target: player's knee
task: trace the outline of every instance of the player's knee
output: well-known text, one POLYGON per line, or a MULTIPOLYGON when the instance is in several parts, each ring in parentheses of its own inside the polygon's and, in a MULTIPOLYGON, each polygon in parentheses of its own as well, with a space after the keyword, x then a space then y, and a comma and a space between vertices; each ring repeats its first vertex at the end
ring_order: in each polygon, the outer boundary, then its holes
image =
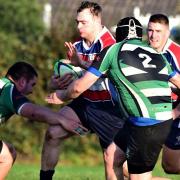
POLYGON ((46 140, 54 139, 53 138, 53 134, 54 136, 52 129, 50 128, 48 128, 45 135, 46 140))
POLYGON ((45 137, 46 141, 50 141, 56 139, 55 136, 55 134, 53 130, 54 128, 49 127, 46 132, 46 133, 45 137))
POLYGON ((114 166, 118 167, 122 167, 126 159, 125 153, 118 147, 116 145, 116 149, 114 153, 114 164, 113 162, 114 166))
POLYGON ((51 126, 47 129, 45 137, 46 141, 56 141, 54 140, 60 141, 60 140, 65 138, 68 134, 68 132, 59 126, 51 126))
POLYGON ((104 160, 105 162, 109 162, 113 160, 113 156, 112 158, 113 154, 112 153, 106 150, 104 152, 104 160))
POLYGON ((115 151, 115 158, 113 158, 117 161, 114 161, 118 163, 118 166, 123 166, 124 162, 126 161, 126 157, 124 152, 119 148, 115 151))
POLYGON ((119 149, 115 148, 116 149, 112 148, 107 148, 104 152, 104 160, 107 166, 117 167, 121 167, 125 161, 125 155, 123 151, 122 151, 118 148, 119 149))

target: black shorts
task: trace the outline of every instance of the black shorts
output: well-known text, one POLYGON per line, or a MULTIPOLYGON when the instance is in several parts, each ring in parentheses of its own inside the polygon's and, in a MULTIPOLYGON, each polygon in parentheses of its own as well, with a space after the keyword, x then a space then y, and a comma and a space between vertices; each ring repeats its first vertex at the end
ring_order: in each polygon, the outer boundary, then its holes
POLYGON ((101 147, 105 149, 112 143, 114 138, 118 131, 122 128, 124 124, 124 120, 121 117, 121 115, 119 111, 119 108, 110 101, 100 102, 90 102, 87 100, 83 98, 79 97, 71 102, 68 106, 72 108, 76 113, 84 126, 93 132, 99 137, 100 141, 101 147))
POLYGON ((0 152, 1 154, 3 144, 1 139, 0 141, 0 152))
POLYGON ((134 174, 138 174, 147 172, 152 171, 156 163, 163 144, 164 144, 170 130, 171 125, 173 120, 169 120, 155 125, 147 126, 137 126, 130 123, 129 122, 125 123, 124 129, 119 132, 115 138, 115 143, 122 149, 126 152, 126 156, 128 164, 128 167, 129 173, 134 174))
POLYGON ((180 118, 179 118, 175 120, 173 120, 173 121, 170 132, 167 139, 166 140, 165 144, 168 148, 176 150, 180 150, 180 118))

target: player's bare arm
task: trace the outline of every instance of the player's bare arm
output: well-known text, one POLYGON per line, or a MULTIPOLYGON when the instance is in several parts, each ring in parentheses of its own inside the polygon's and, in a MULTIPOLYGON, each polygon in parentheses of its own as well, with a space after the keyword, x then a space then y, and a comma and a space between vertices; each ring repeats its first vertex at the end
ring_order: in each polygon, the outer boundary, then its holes
POLYGON ((58 90, 55 92, 50 94, 45 100, 49 103, 57 102, 57 99, 59 99, 59 104, 63 103, 72 99, 74 99, 76 98, 86 90, 92 85, 95 83, 98 78, 98 77, 93 74, 89 72, 86 72, 84 76, 79 79, 76 80, 71 83, 66 90, 60 91, 62 90, 58 90))
POLYGON ((63 128, 72 133, 79 134, 74 130, 80 127, 83 128, 82 125, 79 124, 79 121, 75 121, 74 118, 71 122, 71 120, 67 121, 64 117, 55 112, 52 111, 48 108, 44 107, 31 103, 26 103, 21 109, 20 114, 21 112, 21 115, 32 120, 35 120, 41 122, 45 122, 49 124, 58 125, 62 125, 63 128))

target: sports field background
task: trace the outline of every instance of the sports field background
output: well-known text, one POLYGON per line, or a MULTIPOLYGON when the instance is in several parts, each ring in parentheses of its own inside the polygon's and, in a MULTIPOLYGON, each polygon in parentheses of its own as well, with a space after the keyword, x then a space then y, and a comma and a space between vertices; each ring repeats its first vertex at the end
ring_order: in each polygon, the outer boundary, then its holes
MULTIPOLYGON (((62 164, 57 166, 55 175, 53 180, 100 180, 104 180, 104 172, 103 165, 96 166, 82 165, 84 166, 74 165, 69 165, 63 166, 63 162, 62 164)), ((19 163, 15 163, 15 164, 7 178, 7 180, 38 180, 39 178, 39 169, 40 167, 38 163, 34 164, 26 163, 27 164, 19 163)), ((173 180, 180 180, 180 175, 168 175, 164 173, 160 165, 160 160, 159 160, 153 172, 153 175, 156 176, 167 177, 173 180)))
MULTIPOLYGON (((77 40, 76 22, 74 21, 73 10, 67 10, 66 5, 75 10, 78 5, 79 0, 75 1, 51 1, 58 4, 54 5, 56 12, 53 12, 54 17, 52 17, 54 26, 50 30, 46 29, 42 20, 43 8, 45 1, 30 0, 32 1, 24 0, 13 1, 11 0, 0 0, 1 15, 0 32, 0 37, 1 43, 0 50, 1 54, 0 69, 0 75, 4 76, 8 67, 20 60, 25 60, 32 64, 37 69, 39 76, 39 80, 34 92, 29 99, 41 105, 47 105, 44 101, 44 97, 46 96, 48 91, 47 84, 52 74, 54 62, 57 58, 61 59, 66 57, 66 49, 64 46, 64 42, 77 40), (58 12, 60 18, 55 20, 55 18, 58 18, 57 14, 58 12)), ((41 152, 44 134, 47 127, 46 125, 34 122, 14 115, 8 122, 0 127, 0 138, 14 145, 18 153, 18 157, 6 180, 38 180, 39 176, 40 162, 39 157, 41 152), (36 164, 34 161, 29 161, 25 163, 25 160, 19 161, 19 153, 30 159, 32 158, 36 159, 36 164)), ((57 168, 54 180, 104 180, 104 172, 102 162, 102 154, 97 139, 91 135, 83 138, 72 138, 65 142, 62 152, 64 152, 62 159, 62 163, 57 166, 57 168)), ((121 11, 117 7, 118 13, 114 13, 115 7, 113 8, 105 8, 108 10, 112 9, 113 17, 106 13, 106 19, 109 17, 110 21, 106 23, 109 27, 117 23, 119 19, 121 11), (117 19, 113 16, 117 15, 117 19)), ((159 0, 156 5, 161 4, 160 10, 166 3, 169 11, 176 14, 177 10, 180 12, 179 2, 175 6, 174 11, 170 10, 169 2, 166 0, 159 0)), ((155 175, 162 176, 171 177, 172 180, 179 180, 180 176, 168 176, 164 174, 159 163, 154 172, 155 175)), ((122 2, 127 3, 127 6, 122 6, 126 10, 133 11, 129 8, 130 5, 134 6, 136 2, 132 0, 130 4, 129 1, 117 1, 118 3, 122 2)), ((180 33, 179 29, 176 29, 176 37, 172 37, 176 42, 180 43, 180 33)), ((148 4, 148 1, 137 1, 137 3, 148 4)), ((59 108, 59 106, 48 106, 55 110, 59 108)), ((114 4, 110 1, 103 1, 103 3, 114 4)), ((147 9, 142 6, 142 10, 147 9)))

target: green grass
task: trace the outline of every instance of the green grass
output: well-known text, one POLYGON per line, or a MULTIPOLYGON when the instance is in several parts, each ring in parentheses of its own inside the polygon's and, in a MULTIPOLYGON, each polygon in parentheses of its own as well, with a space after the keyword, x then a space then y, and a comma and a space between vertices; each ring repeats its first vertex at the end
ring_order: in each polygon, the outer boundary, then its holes
MULTIPOLYGON (((92 167, 84 166, 65 166, 63 167, 57 167, 56 170, 53 180, 60 180, 58 179, 67 180, 104 180, 104 173, 103 166, 96 166, 92 167)), ((15 164, 8 176, 7 179, 8 180, 38 180, 39 176, 39 167, 38 165, 30 164, 32 165, 22 164, 15 164)))
MULTIPOLYGON (((103 166, 90 166, 86 165, 82 166, 60 166, 58 165, 56 169, 56 172, 53 180, 58 180, 62 179, 63 180, 104 180, 104 171, 103 166)), ((15 163, 7 178, 7 180, 38 180, 39 178, 39 166, 36 164, 27 164, 15 163)), ((180 176, 178 175, 168 175, 164 173, 160 165, 160 162, 158 162, 153 172, 153 175, 156 176, 167 177, 173 180, 179 180, 180 178, 180 176)))
POLYGON ((161 160, 159 160, 156 165, 154 170, 153 171, 153 176, 165 177, 170 179, 173 180, 180 180, 180 175, 171 175, 164 173, 164 172, 161 166, 160 161, 161 160))

